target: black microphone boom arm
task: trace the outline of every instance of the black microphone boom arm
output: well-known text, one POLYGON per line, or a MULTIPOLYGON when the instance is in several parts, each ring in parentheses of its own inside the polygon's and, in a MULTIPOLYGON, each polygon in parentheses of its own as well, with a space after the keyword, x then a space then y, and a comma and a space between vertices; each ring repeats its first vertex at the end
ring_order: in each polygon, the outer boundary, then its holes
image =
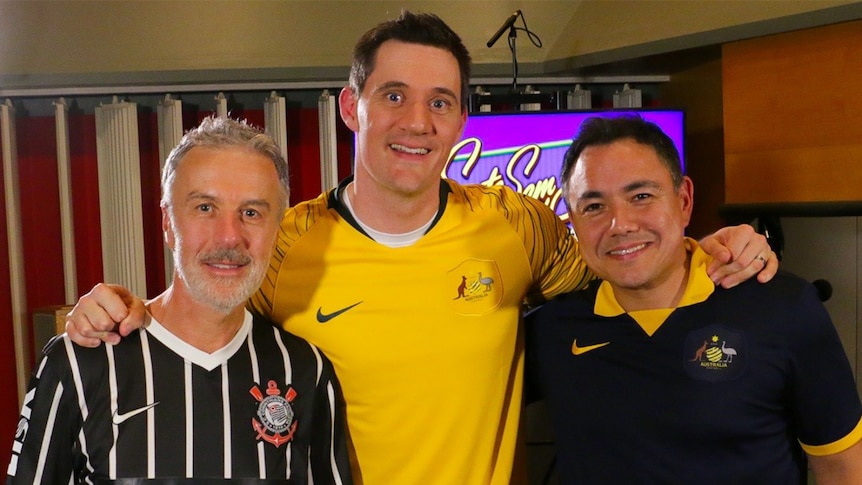
POLYGON ((487 47, 492 47, 503 34, 507 30, 513 27, 514 23, 521 14, 522 16, 521 10, 517 10, 511 15, 491 38, 487 43, 487 47))

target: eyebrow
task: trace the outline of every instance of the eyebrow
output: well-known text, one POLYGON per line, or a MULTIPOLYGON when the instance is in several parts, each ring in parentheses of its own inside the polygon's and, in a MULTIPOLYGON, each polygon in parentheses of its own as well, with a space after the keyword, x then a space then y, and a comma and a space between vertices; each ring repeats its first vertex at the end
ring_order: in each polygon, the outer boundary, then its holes
POLYGON ((639 189, 646 188, 660 189, 662 188, 661 184, 651 180, 639 180, 629 184, 624 187, 624 192, 630 192, 635 191, 639 189))

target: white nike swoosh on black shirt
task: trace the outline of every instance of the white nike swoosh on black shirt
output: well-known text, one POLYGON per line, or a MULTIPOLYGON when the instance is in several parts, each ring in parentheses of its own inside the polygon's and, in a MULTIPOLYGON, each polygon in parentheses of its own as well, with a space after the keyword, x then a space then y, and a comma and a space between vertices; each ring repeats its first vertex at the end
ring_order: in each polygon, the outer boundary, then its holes
POLYGON ((159 402, 155 402, 145 406, 120 414, 117 410, 112 417, 113 424, 118 425, 129 419, 154 407, 159 404, 159 402))

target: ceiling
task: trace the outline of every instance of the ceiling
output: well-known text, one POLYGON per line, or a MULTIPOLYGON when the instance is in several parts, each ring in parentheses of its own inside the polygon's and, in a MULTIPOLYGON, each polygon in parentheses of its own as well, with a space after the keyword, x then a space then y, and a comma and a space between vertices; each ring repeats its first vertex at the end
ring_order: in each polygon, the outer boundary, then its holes
POLYGON ((402 8, 437 13, 461 35, 474 59, 474 76, 511 76, 512 57, 505 34, 491 49, 485 45, 513 12, 522 12, 514 26, 527 27, 542 44, 539 48, 524 31, 517 31, 516 54, 522 76, 572 76, 626 74, 667 74, 681 63, 696 62, 703 56, 714 56, 721 42, 862 18, 862 2, 839 0, 742 1, 738 0, 491 0, 368 1, 354 0, 258 0, 232 1, 150 0, 98 1, 76 0, 0 0, 0 96, 18 89, 79 85, 268 80, 297 82, 326 79, 345 80, 354 41, 372 25, 397 15, 402 8))

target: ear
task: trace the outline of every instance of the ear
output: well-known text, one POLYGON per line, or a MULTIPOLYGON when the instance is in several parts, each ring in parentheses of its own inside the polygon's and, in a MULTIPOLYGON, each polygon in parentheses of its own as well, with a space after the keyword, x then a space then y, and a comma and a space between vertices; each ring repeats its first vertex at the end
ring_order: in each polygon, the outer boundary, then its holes
POLYGON ((684 218, 684 227, 688 227, 693 209, 693 182, 688 176, 684 176, 682 183, 679 189, 679 195, 681 207, 681 211, 684 218))
POLYGON ((163 203, 160 208, 161 208, 162 220, 162 225, 164 240, 167 246, 173 251, 175 247, 175 236, 170 220, 168 209, 163 203))
POLYGON ((358 117, 358 108, 359 96, 349 86, 343 88, 339 95, 339 109, 340 115, 346 126, 354 132, 358 132, 359 128, 358 117))

